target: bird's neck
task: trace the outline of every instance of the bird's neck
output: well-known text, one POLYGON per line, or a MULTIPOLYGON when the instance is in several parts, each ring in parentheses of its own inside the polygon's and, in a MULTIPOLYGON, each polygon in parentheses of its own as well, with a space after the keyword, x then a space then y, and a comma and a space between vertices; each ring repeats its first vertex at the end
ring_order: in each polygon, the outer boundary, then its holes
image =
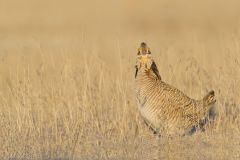
POLYGON ((141 85, 152 83, 157 83, 155 82, 159 81, 157 77, 153 72, 153 71, 150 70, 152 69, 146 69, 144 70, 140 70, 140 71, 137 77, 136 78, 137 83, 139 83, 141 85))

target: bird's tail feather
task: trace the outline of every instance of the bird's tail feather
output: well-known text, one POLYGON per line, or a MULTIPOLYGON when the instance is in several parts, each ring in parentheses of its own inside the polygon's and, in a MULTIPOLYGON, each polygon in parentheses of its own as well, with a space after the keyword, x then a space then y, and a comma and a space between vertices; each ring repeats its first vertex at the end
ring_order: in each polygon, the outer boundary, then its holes
POLYGON ((203 98, 203 102, 204 106, 207 106, 205 107, 210 106, 216 102, 215 95, 214 91, 213 90, 211 91, 203 98))

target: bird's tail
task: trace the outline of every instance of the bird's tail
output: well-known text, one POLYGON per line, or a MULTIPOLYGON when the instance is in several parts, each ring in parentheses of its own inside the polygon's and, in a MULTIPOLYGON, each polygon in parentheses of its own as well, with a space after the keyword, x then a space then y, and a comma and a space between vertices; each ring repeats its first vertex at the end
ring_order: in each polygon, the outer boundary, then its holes
POLYGON ((214 104, 216 101, 214 91, 213 90, 209 92, 203 99, 203 103, 205 107, 211 107, 213 103, 214 104))
POLYGON ((199 124, 200 124, 200 126, 201 130, 203 131, 205 130, 204 127, 206 123, 207 123, 209 119, 214 119, 217 114, 217 111, 214 104, 216 101, 214 92, 213 90, 209 92, 203 99, 203 108, 205 112, 205 114, 208 114, 206 118, 204 115, 203 120, 202 118, 199 124))

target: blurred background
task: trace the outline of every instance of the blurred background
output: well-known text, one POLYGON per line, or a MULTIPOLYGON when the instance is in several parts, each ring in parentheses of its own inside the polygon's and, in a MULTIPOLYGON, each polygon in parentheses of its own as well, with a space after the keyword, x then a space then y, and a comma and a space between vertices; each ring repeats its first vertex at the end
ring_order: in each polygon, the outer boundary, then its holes
POLYGON ((101 29, 114 30, 132 29, 137 31, 158 30, 166 30, 174 32, 191 29, 201 29, 211 31, 216 31, 222 29, 234 29, 239 24, 239 20, 240 10, 239 12, 240 3, 236 0, 231 0, 227 1, 221 0, 209 0, 197 1, 185 0, 181 1, 175 0, 153 0, 149 1, 145 0, 133 0, 129 1, 125 0, 118 1, 108 0, 100 1, 96 0, 84 1, 70 0, 72 1, 56 0, 44 0, 40 1, 34 0, 25 0, 21 1, 11 0, 1 0, 0 10, 1 16, 1 32, 6 31, 31 31, 36 30, 47 31, 51 30, 55 31, 60 30, 69 30, 92 29, 100 31, 101 29))
MULTIPOLYGON (((114 52, 114 47, 119 44, 121 50, 128 48, 128 52, 135 53, 138 46, 141 41, 146 41, 154 51, 164 52, 168 48, 172 46, 179 47, 179 50, 186 50, 187 46, 189 54, 198 58, 199 52, 204 61, 209 58, 216 60, 216 53, 221 56, 225 50, 228 44, 231 49, 233 45, 238 45, 238 43, 233 44, 232 41, 238 41, 239 28, 240 12, 240 2, 233 0, 226 1, 222 0, 206 0, 200 1, 185 0, 181 1, 175 0, 153 0, 149 1, 145 0, 124 0, 118 1, 108 0, 100 1, 96 0, 84 1, 70 0, 72 1, 56 0, 43 0, 39 1, 35 0, 25 0, 21 1, 11 0, 0 0, 0 54, 7 46, 18 45, 31 41, 46 46, 50 46, 58 48, 64 44, 69 43, 73 46, 89 45, 99 51, 98 55, 104 57, 104 52, 114 52), (197 44, 197 51, 193 51, 197 44)), ((182 53, 171 53, 173 57, 182 53)), ((114 57, 108 56, 110 60, 114 62, 114 57)), ((26 48, 31 48, 32 44, 26 48)))

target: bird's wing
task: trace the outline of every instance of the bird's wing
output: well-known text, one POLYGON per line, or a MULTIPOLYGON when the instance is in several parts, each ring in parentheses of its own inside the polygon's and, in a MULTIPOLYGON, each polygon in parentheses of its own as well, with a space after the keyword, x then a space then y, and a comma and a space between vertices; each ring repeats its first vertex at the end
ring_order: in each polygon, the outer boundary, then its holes
POLYGON ((194 100, 190 98, 181 91, 176 88, 171 86, 163 82, 161 82, 165 84, 162 85, 166 85, 162 88, 164 88, 162 92, 163 92, 164 99, 165 103, 170 103, 168 104, 179 110, 194 110, 196 108, 196 104, 195 100, 194 100))
POLYGON ((178 112, 181 112, 183 118, 185 118, 191 121, 196 121, 196 120, 198 116, 197 112, 199 109, 196 103, 196 100, 190 98, 182 92, 179 90, 167 84, 164 90, 164 94, 166 97, 166 103, 169 103, 173 108, 171 109, 176 110, 178 110, 178 112))

